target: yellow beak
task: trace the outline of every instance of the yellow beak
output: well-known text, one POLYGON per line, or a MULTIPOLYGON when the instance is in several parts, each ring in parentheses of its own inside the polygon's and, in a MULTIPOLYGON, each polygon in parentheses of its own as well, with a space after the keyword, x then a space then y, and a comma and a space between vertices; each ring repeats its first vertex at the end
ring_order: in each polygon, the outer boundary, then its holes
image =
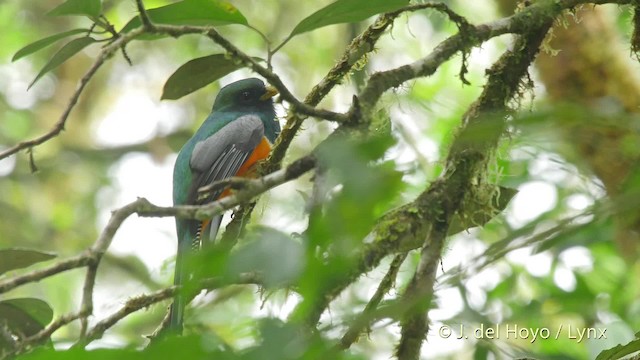
POLYGON ((274 87, 270 85, 267 85, 265 94, 260 97, 260 100, 264 101, 273 97, 279 93, 277 89, 274 87))

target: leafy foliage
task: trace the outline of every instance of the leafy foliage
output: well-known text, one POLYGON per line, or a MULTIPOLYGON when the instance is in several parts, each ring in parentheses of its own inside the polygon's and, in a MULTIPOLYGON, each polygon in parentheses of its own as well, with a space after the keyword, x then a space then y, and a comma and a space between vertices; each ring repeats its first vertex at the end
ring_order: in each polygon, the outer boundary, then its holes
POLYGON ((87 16, 94 19, 98 18, 102 11, 102 7, 101 0, 67 0, 49 12, 48 15, 57 16, 70 15, 74 15, 87 16))
POLYGON ((31 83, 29 87, 33 86, 40 78, 50 71, 54 69, 82 50, 86 47, 96 42, 94 38, 87 36, 78 38, 71 41, 66 44, 50 59, 36 76, 31 83))
POLYGON ((53 44, 58 41, 67 37, 89 31, 86 29, 75 29, 56 34, 39 40, 32 43, 17 51, 14 55, 12 59, 14 61, 31 54, 35 52, 45 48, 53 44))
POLYGON ((294 28, 289 36, 290 37, 314 30, 329 25, 344 23, 353 23, 361 21, 379 13, 390 12, 408 4, 409 0, 372 0, 339 0, 319 10, 305 18, 299 23, 294 28))
POLYGON ((163 88, 162 99, 178 99, 216 81, 222 77, 232 72, 241 68, 241 65, 235 62, 223 54, 215 54, 204 57, 193 59, 182 65, 168 78, 163 88))
POLYGON ((23 249, 14 248, 10 249, 0 249, 0 275, 12 270, 24 268, 40 262, 46 261, 55 258, 56 255, 40 251, 29 249, 23 249))
MULTIPOLYGON (((218 26, 222 25, 235 24, 247 25, 247 19, 231 4, 225 1, 211 0, 184 0, 172 4, 148 10, 148 15, 151 21, 160 24, 187 25, 218 26)), ((128 32, 142 25, 139 16, 132 19, 123 27, 122 32, 128 32)))
MULTIPOLYGON (((445 160, 474 100, 481 96, 486 64, 510 46, 500 37, 472 52, 465 64, 472 86, 457 86, 460 67, 456 60, 441 64, 430 77, 403 83, 377 102, 376 124, 315 121, 295 122, 308 114, 284 97, 277 109, 291 143, 284 165, 313 151, 316 173, 291 181, 261 197, 251 217, 245 217, 246 206, 236 210, 231 223, 239 219, 246 228, 229 226, 226 233, 241 234, 234 250, 214 247, 195 258, 205 284, 193 281, 179 292, 199 294, 186 311, 186 336, 158 338, 150 343, 141 334, 153 334, 166 312, 167 301, 147 298, 169 299, 174 247, 173 218, 154 221, 133 217, 120 228, 99 267, 93 294, 93 315, 87 325, 92 351, 77 347, 59 350, 82 336, 74 321, 41 340, 57 347, 37 346, 20 359, 178 358, 201 359, 361 359, 390 355, 399 340, 395 326, 403 315, 403 295, 421 261, 418 251, 408 252, 393 273, 389 256, 364 276, 359 276, 370 264, 372 231, 399 206, 416 216, 394 223, 396 229, 412 231, 432 219, 418 219, 418 206, 434 208, 416 201, 449 171, 445 160), (342 336, 361 324, 356 343, 344 345, 342 336), (111 324, 102 322, 130 310, 111 324), (91 332, 105 323, 105 333, 91 332)), ((45 277, 25 287, 11 285, 12 280, 38 271, 25 268, 54 257, 44 249, 67 255, 84 253, 104 231, 111 211, 141 195, 168 205, 172 158, 210 109, 213 83, 252 75, 234 51, 211 50, 210 39, 196 35, 174 39, 176 32, 144 34, 107 54, 103 50, 142 26, 133 1, 66 0, 52 10, 37 2, 9 0, 0 7, 0 24, 6 43, 0 54, 19 62, 0 69, 0 108, 5 120, 0 123, 0 153, 15 143, 42 135, 73 98, 69 83, 86 77, 87 61, 104 55, 108 66, 91 78, 61 135, 41 146, 27 146, 28 154, 0 159, 0 258, 0 286, 10 287, 13 297, 0 299, 0 359, 16 349, 21 341, 61 319, 83 309, 81 296, 86 267, 45 277), (186 99, 159 105, 152 97, 165 80, 161 99, 186 99), (17 84, 27 84, 35 76, 30 93, 15 90, 17 84), (29 163, 38 163, 39 173, 30 174, 29 163), (49 53, 51 47, 65 38, 70 41, 49 53), (59 81, 40 81, 49 72, 59 81), (116 141, 142 133, 125 144, 116 141), (14 248, 19 244, 44 251, 14 248)), ((614 129, 623 130, 620 156, 637 154, 637 115, 622 111, 616 101, 593 101, 593 108, 578 104, 550 104, 538 93, 529 112, 514 105, 508 117, 509 133, 498 149, 485 155, 486 168, 471 181, 475 188, 463 201, 464 212, 454 214, 435 284, 426 354, 430 358, 458 357, 491 358, 513 357, 618 359, 638 351, 638 306, 637 265, 613 244, 622 224, 637 220, 638 177, 630 176, 618 194, 605 194, 599 177, 585 163, 584 154, 572 149, 565 133, 576 139, 585 134, 576 125, 592 124, 597 116, 608 126, 590 141, 616 138, 614 129), (446 340, 437 331, 445 325, 452 329, 505 326, 560 331, 558 339, 462 339, 456 331, 446 340), (566 329, 607 329, 608 338, 579 340, 569 337, 566 329)), ((320 108, 343 112, 362 98, 361 90, 385 72, 429 58, 440 41, 458 30, 444 18, 411 11, 378 39, 369 38, 343 58, 344 46, 365 29, 370 17, 407 6, 407 0, 342 0, 319 3, 288 0, 232 4, 218 0, 146 1, 148 18, 156 25, 201 26, 214 30, 272 74, 278 75, 295 96, 310 89, 314 106, 328 93, 320 108), (333 66, 346 66, 351 68, 320 81, 333 66), (283 47, 296 36, 297 46, 283 47)), ((455 1, 445 3, 476 25, 497 17, 490 3, 455 1)), ((631 34, 630 15, 617 19, 619 30, 631 34)), ((351 114, 371 112, 354 106, 351 114)), ((470 142, 485 141, 480 132, 470 142)))
POLYGON ((636 339, 626 344, 622 345, 618 345, 613 348, 607 350, 600 353, 596 359, 597 360, 615 360, 623 358, 626 356, 634 353, 640 351, 640 339, 636 338, 636 339))
MULTIPOLYGON (((35 335, 42 330, 53 319, 53 309, 45 302, 41 300, 33 298, 16 298, 12 299, 0 301, 0 319, 6 332, 10 336, 18 338, 24 338, 35 335)), ((0 349, 10 348, 5 337, 0 340, 0 349)))

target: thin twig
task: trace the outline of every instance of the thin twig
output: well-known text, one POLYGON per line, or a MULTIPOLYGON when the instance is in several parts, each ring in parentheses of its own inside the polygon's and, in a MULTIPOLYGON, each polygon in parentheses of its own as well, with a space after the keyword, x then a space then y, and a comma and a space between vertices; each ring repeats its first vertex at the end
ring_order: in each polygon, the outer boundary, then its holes
POLYGON ((96 324, 87 332, 86 336, 74 344, 74 347, 83 347, 92 341, 101 338, 105 332, 119 321, 123 319, 130 314, 156 303, 173 297, 176 291, 176 287, 173 286, 168 288, 157 291, 151 294, 138 296, 130 299, 118 310, 106 318, 96 324))
POLYGON ((82 320, 83 331, 81 331, 81 339, 86 335, 87 327, 86 317, 93 312, 93 300, 92 296, 98 267, 101 260, 121 225, 129 216, 135 213, 142 217, 173 216, 203 219, 210 218, 274 187, 298 177, 315 167, 315 159, 311 156, 306 156, 295 161, 287 168, 260 178, 250 181, 251 187, 215 202, 202 206, 159 207, 152 204, 145 199, 141 198, 113 212, 108 224, 103 230, 99 238, 86 255, 88 259, 88 267, 83 289, 83 296, 81 308, 86 315, 82 320))
POLYGON ((163 207, 154 205, 150 203, 145 199, 141 199, 129 205, 137 204, 134 212, 143 217, 159 217, 174 216, 182 218, 186 218, 202 220, 210 218, 249 200, 275 187, 297 178, 314 168, 317 160, 311 155, 307 155, 293 162, 286 168, 259 178, 246 181, 247 186, 246 189, 238 191, 231 195, 214 202, 203 205, 187 205, 171 207, 163 207))
POLYGON ((90 80, 109 57, 123 45, 127 43, 139 35, 143 33, 144 29, 140 28, 131 31, 104 48, 93 64, 81 79, 76 90, 72 95, 65 109, 56 123, 49 131, 42 135, 33 139, 21 142, 11 147, 0 152, 0 159, 5 158, 22 150, 29 149, 41 144, 55 137, 63 131, 69 116, 71 112, 77 103, 83 91, 90 80))
POLYGON ((402 253, 395 256, 389 267, 389 269, 379 284, 374 294, 367 304, 365 308, 351 324, 348 329, 342 337, 337 347, 344 350, 349 348, 358 338, 363 331, 370 326, 371 322, 376 318, 372 316, 378 307, 384 296, 394 285, 397 275, 402 264, 407 257, 407 253, 402 253))
MULTIPOLYGON (((140 295, 130 299, 118 310, 97 323, 87 332, 86 336, 74 344, 73 347, 83 347, 93 341, 101 338, 107 330, 114 326, 118 322, 132 313, 148 307, 156 303, 172 298, 179 290, 179 286, 171 286, 167 288, 162 289, 150 294, 140 295)), ((211 278, 202 280, 199 285, 199 289, 206 289, 211 290, 219 288, 225 285, 234 284, 240 285, 253 284, 262 284, 262 279, 254 273, 244 273, 233 279, 211 278)), ((162 329, 161 326, 150 338, 156 337, 162 329)))
MULTIPOLYGON (((134 213, 144 217, 152 217, 175 216, 185 218, 207 219, 242 203, 272 188, 297 178, 314 168, 317 160, 311 155, 307 155, 293 162, 286 168, 257 179, 250 180, 246 190, 239 191, 230 196, 209 204, 197 206, 187 206, 165 207, 153 205, 145 199, 141 198, 113 212, 112 216, 96 242, 87 252, 59 262, 45 268, 33 271, 23 275, 0 282, 0 294, 25 284, 38 281, 58 273, 92 264, 97 269, 100 260, 110 245, 115 234, 124 220, 134 213)), ((85 281, 90 281, 86 288, 92 288, 95 280, 95 274, 88 272, 85 281)), ((83 297, 83 308, 91 309, 92 300, 90 295, 83 297)))
POLYGON ((27 283, 37 282, 56 274, 88 265, 89 261, 87 254, 85 253, 63 260, 61 260, 51 265, 41 269, 28 272, 28 273, 8 279, 0 283, 0 294, 7 292, 27 283))
MULTIPOLYGON (((291 104, 295 111, 305 115, 338 122, 343 122, 347 121, 347 115, 326 110, 321 109, 317 109, 312 105, 307 104, 298 100, 284 84, 278 75, 263 66, 252 57, 242 51, 221 35, 215 29, 210 29, 205 33, 208 37, 221 46, 234 58, 241 61, 245 65, 255 72, 262 76, 279 91, 281 97, 286 101, 291 104)), ((158 26, 156 30, 161 31, 172 32, 171 28, 163 26, 158 26)))
POLYGON ((153 32, 154 28, 154 25, 150 19, 150 18, 146 10, 142 0, 136 0, 136 4, 138 11, 139 17, 143 26, 144 30, 147 32, 153 32))
POLYGON ((93 311, 93 291, 97 274, 98 267, 103 257, 111 243, 115 234, 125 220, 140 208, 147 205, 149 202, 141 198, 113 212, 111 217, 107 225, 101 233, 98 239, 89 250, 87 255, 90 261, 89 262, 83 288, 83 295, 81 305, 81 313, 86 314, 81 319, 81 325, 82 325, 80 338, 83 338, 86 333, 87 327, 87 317, 91 315, 93 311))
POLYGON ((503 258, 508 253, 520 249, 536 245, 540 246, 544 242, 562 235, 570 234, 574 232, 592 225, 592 223, 587 221, 579 221, 588 218, 604 219, 615 215, 611 208, 600 203, 597 203, 581 213, 559 220, 553 227, 541 232, 536 232, 539 228, 539 221, 545 221, 542 217, 537 220, 523 227, 512 232, 504 238, 488 247, 483 253, 476 257, 470 262, 458 267, 451 269, 440 275, 437 280, 438 284, 435 288, 444 287, 451 284, 457 279, 464 278, 480 272, 491 264, 498 260, 503 258), (523 239, 518 241, 515 239, 523 239))
POLYGON ((83 286, 82 298, 81 303, 81 309, 85 310, 86 316, 81 317, 80 320, 81 325, 79 337, 81 339, 85 337, 88 326, 88 318, 93 312, 93 290, 95 285, 95 281, 97 274, 97 259, 95 256, 91 256, 86 272, 85 276, 85 280, 83 286))

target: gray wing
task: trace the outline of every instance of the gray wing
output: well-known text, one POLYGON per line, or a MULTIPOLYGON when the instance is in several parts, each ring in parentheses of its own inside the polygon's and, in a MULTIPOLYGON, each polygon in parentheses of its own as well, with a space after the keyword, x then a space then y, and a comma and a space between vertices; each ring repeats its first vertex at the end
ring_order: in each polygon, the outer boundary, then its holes
MULTIPOLYGON (((211 136, 197 143, 194 148, 190 161, 190 166, 194 176, 188 194, 187 200, 189 204, 197 204, 198 189, 209 184, 234 176, 246 160, 258 145, 264 135, 264 125, 258 116, 252 115, 246 115, 234 120, 211 136)), ((215 199, 223 192, 220 190, 210 198, 215 199)))

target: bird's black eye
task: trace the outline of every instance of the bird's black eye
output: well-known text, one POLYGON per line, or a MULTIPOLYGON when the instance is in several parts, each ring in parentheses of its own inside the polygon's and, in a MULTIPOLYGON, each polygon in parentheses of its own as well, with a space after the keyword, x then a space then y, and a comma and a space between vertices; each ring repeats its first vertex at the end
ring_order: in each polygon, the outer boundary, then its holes
POLYGON ((242 93, 242 99, 245 100, 245 101, 250 99, 251 97, 251 93, 247 91, 246 91, 242 93))

